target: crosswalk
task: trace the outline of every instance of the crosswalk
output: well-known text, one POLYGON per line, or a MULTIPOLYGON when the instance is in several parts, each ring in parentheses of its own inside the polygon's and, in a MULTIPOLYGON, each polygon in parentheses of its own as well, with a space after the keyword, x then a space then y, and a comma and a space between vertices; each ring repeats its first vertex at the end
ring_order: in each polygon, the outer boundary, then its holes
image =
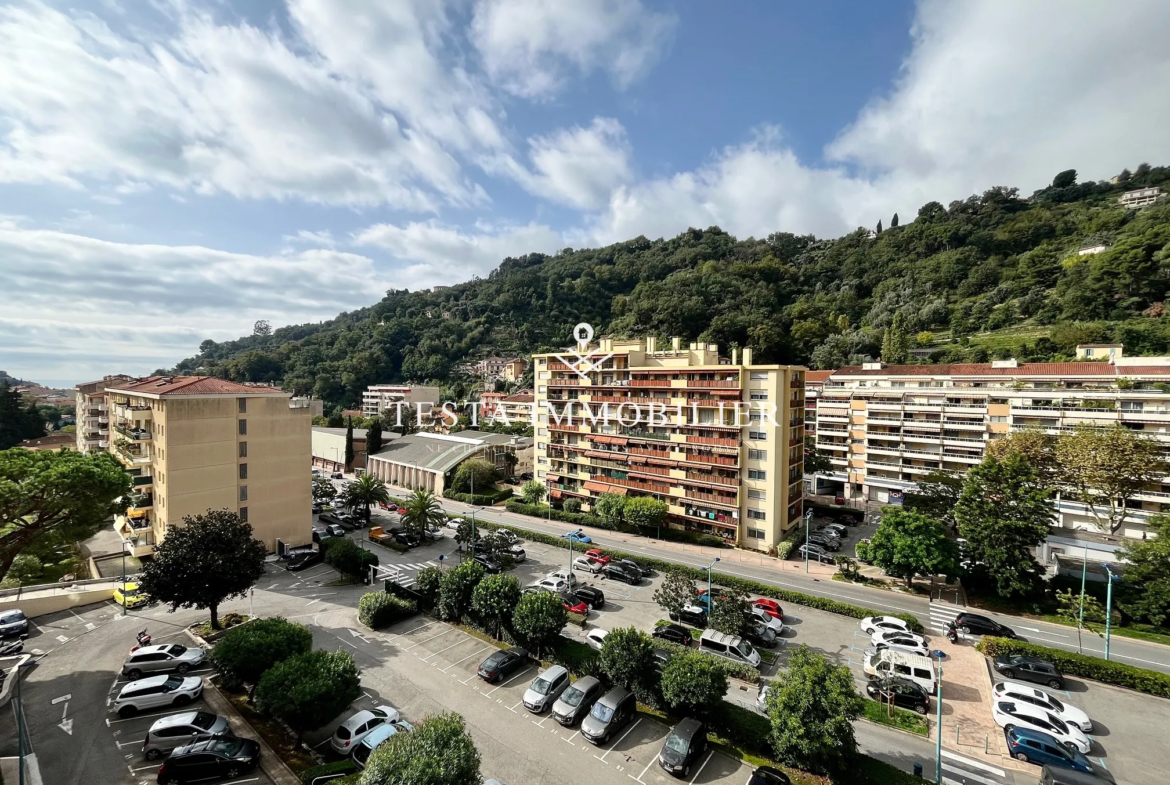
POLYGON ((393 580, 401 586, 405 588, 412 588, 416 582, 416 572, 427 567, 436 567, 440 565, 435 561, 427 561, 420 563, 412 563, 390 564, 384 565, 386 569, 393 572, 385 574, 381 577, 393 580), (412 571, 409 574, 406 570, 412 571))
POLYGON ((945 634, 949 625, 957 616, 959 612, 952 606, 932 603, 930 606, 930 619, 929 626, 931 630, 945 634))
POLYGON ((1005 782, 1010 781, 1006 772, 1001 768, 943 749, 941 767, 943 774, 943 782, 949 785, 1001 785, 1005 782))

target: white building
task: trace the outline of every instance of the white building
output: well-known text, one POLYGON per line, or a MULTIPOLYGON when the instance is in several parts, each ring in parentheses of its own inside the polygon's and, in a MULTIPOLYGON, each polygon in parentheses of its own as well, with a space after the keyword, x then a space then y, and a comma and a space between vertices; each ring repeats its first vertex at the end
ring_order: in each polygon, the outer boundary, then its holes
POLYGON ((427 386, 407 384, 382 384, 370 386, 363 394, 362 412, 365 417, 376 416, 388 411, 394 416, 397 412, 397 403, 402 402, 416 405, 428 403, 435 407, 439 404, 440 388, 436 386, 427 386))

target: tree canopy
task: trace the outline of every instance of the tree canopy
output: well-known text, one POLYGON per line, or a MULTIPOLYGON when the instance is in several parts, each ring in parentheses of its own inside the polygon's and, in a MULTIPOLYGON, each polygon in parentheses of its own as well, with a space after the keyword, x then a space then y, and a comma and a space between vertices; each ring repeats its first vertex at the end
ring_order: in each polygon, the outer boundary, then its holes
POLYGON ((362 785, 479 785, 483 782, 480 772, 481 757, 460 715, 453 713, 444 713, 426 718, 409 733, 397 733, 374 750, 358 782, 362 785))
POLYGON ((867 548, 869 558, 887 574, 904 579, 909 588, 917 575, 957 575, 959 568, 958 549, 954 541, 947 538, 945 530, 941 523, 917 512, 892 507, 883 513, 882 519, 867 548))
POLYGON ((349 652, 316 650, 307 653, 294 655, 275 664, 262 676, 255 692, 257 710, 262 714, 282 721, 298 734, 324 726, 344 711, 360 695, 360 678, 355 661, 349 652))

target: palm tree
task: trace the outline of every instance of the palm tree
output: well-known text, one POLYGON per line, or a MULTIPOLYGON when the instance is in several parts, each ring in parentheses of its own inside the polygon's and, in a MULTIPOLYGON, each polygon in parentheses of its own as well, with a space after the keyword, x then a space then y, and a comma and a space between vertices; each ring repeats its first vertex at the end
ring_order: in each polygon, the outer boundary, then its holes
POLYGON ((344 500, 345 506, 352 508, 360 505, 364 507, 366 521, 370 521, 370 508, 373 503, 388 503, 390 499, 386 485, 381 479, 369 474, 364 474, 349 484, 344 492, 344 500))
POLYGON ((430 490, 415 490, 404 504, 405 514, 402 515, 402 520, 406 527, 415 529, 420 537, 430 528, 440 526, 447 520, 437 497, 430 490))

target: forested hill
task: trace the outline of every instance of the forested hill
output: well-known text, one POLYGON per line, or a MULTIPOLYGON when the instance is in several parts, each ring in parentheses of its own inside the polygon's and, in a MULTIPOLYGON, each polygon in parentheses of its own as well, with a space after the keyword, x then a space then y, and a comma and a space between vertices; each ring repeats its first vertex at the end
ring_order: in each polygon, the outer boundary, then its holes
POLYGON ((1170 352, 1170 321, 1163 303, 1170 285, 1170 199, 1136 211, 1118 205, 1120 194, 1147 185, 1170 191, 1170 168, 1142 165, 1116 183, 1076 183, 1075 171, 1061 172, 1050 186, 1022 199, 1014 188, 998 187, 948 206, 927 202, 912 221, 862 229, 833 240, 778 232, 764 239, 737 240, 717 227, 689 230, 670 240, 635 239, 606 247, 507 258, 489 276, 435 291, 389 291, 379 303, 320 324, 290 326, 222 343, 204 341, 197 356, 179 362, 176 371, 209 373, 243 381, 282 381, 286 389, 323 398, 332 405, 353 406, 366 386, 376 382, 438 380, 455 385, 451 369, 460 361, 495 354, 524 353, 566 345, 573 324, 591 322, 600 334, 673 336, 754 348, 757 361, 807 364, 822 369, 882 356, 887 361, 960 362, 1012 356, 1035 361, 1070 357, 1077 342, 1123 342, 1128 354, 1170 352), (1081 255, 1081 248, 1099 243, 1109 246, 1104 252, 1081 255))

